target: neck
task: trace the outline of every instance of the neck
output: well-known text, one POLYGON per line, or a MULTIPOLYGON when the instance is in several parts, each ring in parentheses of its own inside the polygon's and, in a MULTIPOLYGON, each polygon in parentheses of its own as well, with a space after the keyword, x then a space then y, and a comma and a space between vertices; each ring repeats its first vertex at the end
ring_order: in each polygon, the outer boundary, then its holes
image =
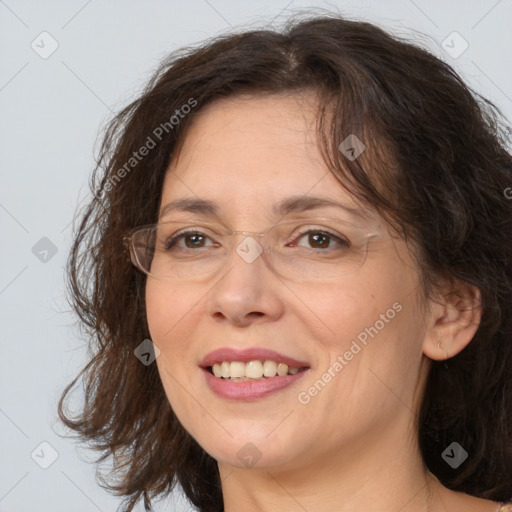
POLYGON ((371 443, 368 436, 338 449, 337 453, 320 453, 315 457, 306 454, 303 461, 295 461, 291 464, 259 468, 239 468, 220 462, 219 467, 223 491, 225 512, 235 512, 240 509, 246 512, 268 512, 277 510, 319 512, 350 512, 368 510, 378 510, 382 512, 433 512, 432 495, 441 485, 423 464, 416 442, 404 443, 403 430, 396 429, 395 435, 384 440, 381 433, 375 432, 371 443))

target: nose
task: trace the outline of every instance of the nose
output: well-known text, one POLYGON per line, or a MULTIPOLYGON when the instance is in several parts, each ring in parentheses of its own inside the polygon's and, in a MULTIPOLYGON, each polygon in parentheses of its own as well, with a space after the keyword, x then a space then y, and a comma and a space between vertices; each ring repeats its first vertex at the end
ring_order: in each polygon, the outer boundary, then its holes
POLYGON ((220 273, 220 277, 208 295, 207 304, 209 316, 218 322, 222 321, 238 327, 246 327, 254 323, 262 323, 279 319, 283 315, 284 307, 282 296, 282 289, 284 285, 275 273, 266 265, 263 253, 255 257, 254 253, 247 257, 254 249, 254 242, 250 240, 240 242, 237 251, 233 251, 226 266, 220 273))

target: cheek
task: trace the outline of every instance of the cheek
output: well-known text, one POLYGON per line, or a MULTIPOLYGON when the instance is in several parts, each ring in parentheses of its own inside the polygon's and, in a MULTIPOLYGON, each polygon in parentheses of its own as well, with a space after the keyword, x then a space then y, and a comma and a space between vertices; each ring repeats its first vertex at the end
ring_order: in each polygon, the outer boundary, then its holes
POLYGON ((378 322, 377 327, 382 328, 380 315, 385 314, 385 320, 393 320, 397 313, 398 304, 393 310, 393 304, 403 301, 404 292, 395 280, 386 279, 381 273, 364 278, 360 275, 347 278, 336 286, 330 284, 323 287, 293 288, 294 295, 297 299, 297 308, 302 309, 302 319, 309 318, 309 327, 314 340, 320 340, 324 346, 330 350, 341 350, 361 333, 363 339, 365 330, 378 322))
POLYGON ((181 286, 154 280, 150 280, 146 287, 146 308, 149 330, 153 343, 159 348, 160 352, 157 362, 162 382, 173 408, 179 407, 176 402, 183 394, 183 390, 195 384, 193 379, 197 377, 198 368, 196 364, 196 357, 198 348, 193 342, 195 335, 193 326, 199 323, 201 300, 194 293, 193 286, 181 286))
POLYGON ((336 383, 331 388, 332 392, 351 400, 359 400, 361 396, 377 398, 377 402, 386 396, 378 398, 379 393, 391 395, 379 379, 392 389, 400 388, 405 380, 414 379, 420 366, 423 325, 415 273, 403 272, 389 264, 385 270, 377 269, 364 275, 352 276, 338 286, 321 288, 302 293, 296 288, 295 295, 303 299, 306 305, 303 311, 312 310, 310 336, 322 353, 318 373, 329 370, 342 378, 333 379, 336 383))
POLYGON ((190 321, 190 317, 194 316, 195 311, 200 304, 199 298, 194 292, 194 288, 189 285, 181 285, 152 279, 147 281, 146 290, 146 312, 150 332, 153 337, 153 341, 159 341, 163 346, 158 348, 165 349, 169 339, 175 339, 174 333, 179 330, 181 325, 190 321))
POLYGON ((197 425, 201 421, 204 410, 195 402, 199 396, 198 385, 199 370, 194 363, 194 344, 190 342, 193 335, 193 325, 197 323, 201 302, 194 292, 194 288, 190 286, 181 286, 154 280, 149 280, 146 287, 146 305, 148 325, 152 341, 160 348, 160 354, 156 361, 160 377, 168 400, 174 412, 186 430, 195 436, 197 425), (191 400, 192 395, 196 400, 191 400))

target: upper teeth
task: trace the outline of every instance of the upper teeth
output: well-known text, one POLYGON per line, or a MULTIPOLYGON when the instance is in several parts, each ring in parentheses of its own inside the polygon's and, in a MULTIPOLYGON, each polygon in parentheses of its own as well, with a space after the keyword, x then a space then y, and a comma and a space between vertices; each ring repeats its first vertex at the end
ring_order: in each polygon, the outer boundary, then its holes
POLYGON ((287 364, 283 363, 276 363, 275 361, 267 360, 265 361, 255 360, 246 363, 238 361, 217 363, 212 366, 213 373, 216 377, 229 378, 247 378, 258 379, 264 377, 274 377, 275 375, 284 376, 288 374, 297 374, 300 368, 289 368, 287 364))

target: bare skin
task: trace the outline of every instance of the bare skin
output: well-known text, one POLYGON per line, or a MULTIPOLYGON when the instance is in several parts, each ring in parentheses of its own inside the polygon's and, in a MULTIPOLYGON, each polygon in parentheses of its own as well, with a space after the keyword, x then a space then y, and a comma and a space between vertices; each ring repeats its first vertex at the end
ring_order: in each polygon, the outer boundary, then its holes
MULTIPOLYGON (((156 363, 168 398, 182 424, 205 450, 218 461, 226 512, 315 511, 328 512, 496 512, 499 504, 448 490, 428 472, 420 456, 414 423, 431 360, 441 360, 456 354, 471 341, 480 319, 478 290, 460 286, 467 308, 453 302, 442 290, 437 302, 427 302, 421 292, 418 269, 411 248, 403 240, 392 238, 381 218, 368 223, 368 232, 380 225, 380 234, 359 271, 328 282, 294 282, 279 278, 260 259, 250 265, 237 256, 230 260, 230 271, 193 285, 148 279, 146 291, 147 313, 152 339, 162 352, 156 363), (221 347, 266 347, 309 363, 310 371, 298 384, 253 402, 232 401, 217 396, 207 385, 199 363, 208 352, 221 347), (383 326, 335 375, 322 390, 313 396, 306 391, 347 351, 358 334, 381 319, 383 326), (257 446, 258 462, 250 467, 237 455, 244 446, 257 446), (394 315, 385 313, 396 303, 394 315)), ((314 132, 314 97, 280 96, 229 98, 207 106, 193 123, 178 157, 171 163, 163 188, 161 207, 176 199, 188 197, 214 200, 224 221, 234 230, 261 232, 272 224, 271 206, 293 195, 319 196, 358 206, 354 199, 340 185, 321 159, 314 132)), ((331 206, 305 212, 312 219, 337 213, 331 206)), ((198 214, 186 214, 200 221, 215 220, 198 214)))

